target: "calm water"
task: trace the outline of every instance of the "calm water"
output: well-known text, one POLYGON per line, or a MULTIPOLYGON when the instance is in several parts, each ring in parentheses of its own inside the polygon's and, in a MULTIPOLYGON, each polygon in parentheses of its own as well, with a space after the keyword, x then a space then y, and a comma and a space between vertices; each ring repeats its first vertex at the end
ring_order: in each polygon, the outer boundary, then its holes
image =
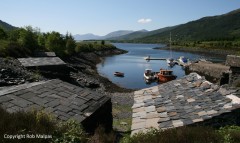
MULTIPOLYGON (((106 57, 103 62, 97 65, 98 70, 99 74, 106 77, 114 83, 117 84, 122 87, 132 89, 138 89, 150 87, 158 84, 156 83, 146 84, 143 77, 144 69, 149 68, 153 69, 153 71, 159 71, 160 68, 167 69, 172 69, 175 75, 179 78, 185 75, 185 71, 184 70, 181 66, 175 65, 175 66, 171 68, 167 66, 167 64, 165 60, 153 60, 148 62, 143 58, 149 55, 154 58, 154 57, 159 58, 166 58, 170 57, 170 52, 167 50, 156 50, 151 48, 158 47, 162 47, 165 45, 157 44, 141 44, 119 43, 114 43, 114 45, 118 48, 123 49, 129 51, 129 52, 125 54, 112 56, 110 57, 106 57), (122 77, 116 77, 112 74, 116 71, 125 72, 125 77, 121 78, 122 77)), ((176 59, 181 56, 184 56, 192 60, 202 57, 203 57, 203 55, 184 52, 174 52, 173 50, 172 54, 174 59, 176 59)), ((224 59, 220 59, 217 57, 205 57, 212 60, 213 61, 220 61, 224 59)))

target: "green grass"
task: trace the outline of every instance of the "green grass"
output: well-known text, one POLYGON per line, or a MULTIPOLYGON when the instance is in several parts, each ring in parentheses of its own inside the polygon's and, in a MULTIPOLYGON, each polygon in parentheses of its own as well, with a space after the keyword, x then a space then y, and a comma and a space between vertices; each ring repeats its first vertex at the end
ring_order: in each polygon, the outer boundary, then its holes
POLYGON ((113 123, 113 128, 118 130, 121 131, 127 132, 131 130, 131 127, 132 117, 126 118, 120 118, 119 119, 118 114, 123 113, 130 112, 132 111, 131 106, 125 105, 114 104, 113 107, 112 112, 113 118, 114 116, 113 123), (122 125, 122 123, 125 123, 123 122, 127 123, 126 125, 122 125))
POLYGON ((125 119, 113 119, 113 128, 119 130, 119 131, 130 132, 131 130, 132 119, 131 118, 127 118, 125 119), (123 123, 128 123, 125 125, 121 123, 123 123))

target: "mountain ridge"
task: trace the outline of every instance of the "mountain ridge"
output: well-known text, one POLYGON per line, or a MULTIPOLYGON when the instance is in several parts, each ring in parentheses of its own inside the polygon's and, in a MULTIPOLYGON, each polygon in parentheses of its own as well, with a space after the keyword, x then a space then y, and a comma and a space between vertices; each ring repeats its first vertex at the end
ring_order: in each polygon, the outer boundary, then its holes
POLYGON ((240 9, 238 9, 229 12, 225 14, 213 16, 209 16, 203 17, 197 20, 186 22, 188 23, 181 24, 173 28, 150 35, 144 37, 133 39, 133 41, 137 42, 156 43, 161 42, 165 42, 169 40, 169 34, 171 31, 173 41, 204 41, 225 40, 233 40, 240 39, 240 9))
POLYGON ((11 25, 1 20, 0 21, 0 28, 1 28, 7 31, 12 30, 18 28, 16 27, 11 25))

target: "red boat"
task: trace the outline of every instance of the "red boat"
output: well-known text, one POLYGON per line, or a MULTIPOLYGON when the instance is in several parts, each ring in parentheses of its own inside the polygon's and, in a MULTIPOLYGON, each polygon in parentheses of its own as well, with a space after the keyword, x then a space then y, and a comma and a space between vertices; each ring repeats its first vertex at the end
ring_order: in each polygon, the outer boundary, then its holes
POLYGON ((124 73, 120 72, 114 72, 114 75, 120 77, 124 77, 124 73))
POLYGON ((176 79, 177 76, 175 75, 173 75, 173 71, 172 70, 168 70, 160 69, 160 71, 157 75, 158 81, 163 83, 166 82, 176 79))

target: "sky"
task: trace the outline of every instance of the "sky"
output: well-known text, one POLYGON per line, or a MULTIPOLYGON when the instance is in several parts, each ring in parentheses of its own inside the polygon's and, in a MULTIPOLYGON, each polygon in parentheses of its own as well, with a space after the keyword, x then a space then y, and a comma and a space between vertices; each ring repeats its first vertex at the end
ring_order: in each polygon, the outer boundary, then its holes
POLYGON ((203 17, 223 14, 231 11, 240 8, 240 0, 0 0, 0 20, 4 21, 14 26, 18 27, 31 26, 40 28, 42 32, 47 32, 56 31, 64 34, 68 32, 74 34, 82 34, 91 33, 102 36, 114 31, 121 30, 139 30, 143 29, 150 30, 154 30, 170 26, 181 24, 198 19, 203 17))

